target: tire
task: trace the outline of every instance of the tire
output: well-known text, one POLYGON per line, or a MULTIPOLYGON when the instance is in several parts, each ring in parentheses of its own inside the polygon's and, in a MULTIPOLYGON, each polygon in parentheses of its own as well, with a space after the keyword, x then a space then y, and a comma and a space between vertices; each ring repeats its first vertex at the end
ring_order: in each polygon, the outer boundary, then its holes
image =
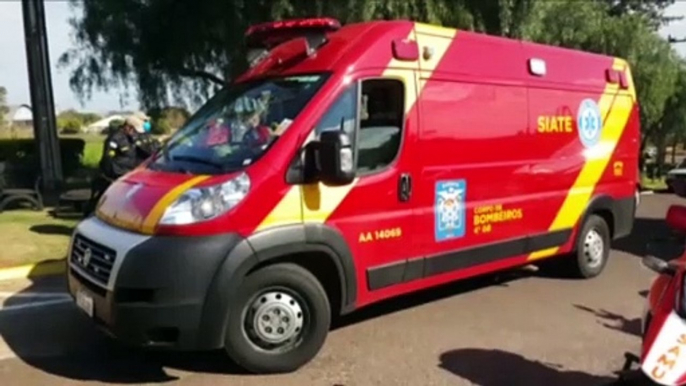
POLYGON ((295 264, 276 264, 256 271, 245 278, 230 306, 230 313, 226 327, 225 350, 229 357, 241 367, 250 372, 260 374, 286 373, 295 371, 309 362, 316 356, 323 345, 328 334, 331 322, 330 304, 325 289, 312 273, 295 264), (280 342, 290 331, 296 338, 291 342, 280 342))
POLYGON ((611 238, 608 225, 604 219, 597 215, 590 215, 587 219, 582 228, 577 239, 577 243, 574 254, 568 261, 571 265, 571 272, 575 277, 583 279, 589 279, 594 278, 601 274, 608 262, 611 248, 611 238))

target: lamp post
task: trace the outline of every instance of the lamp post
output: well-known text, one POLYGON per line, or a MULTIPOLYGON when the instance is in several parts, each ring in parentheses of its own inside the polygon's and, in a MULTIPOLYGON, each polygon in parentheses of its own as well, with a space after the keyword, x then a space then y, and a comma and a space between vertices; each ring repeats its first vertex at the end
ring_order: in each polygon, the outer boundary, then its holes
POLYGON ((63 177, 59 145, 57 135, 56 122, 46 28, 45 17, 44 0, 22 0, 23 19, 32 110, 35 139, 37 143, 44 191, 48 197, 54 196, 60 189, 63 177))

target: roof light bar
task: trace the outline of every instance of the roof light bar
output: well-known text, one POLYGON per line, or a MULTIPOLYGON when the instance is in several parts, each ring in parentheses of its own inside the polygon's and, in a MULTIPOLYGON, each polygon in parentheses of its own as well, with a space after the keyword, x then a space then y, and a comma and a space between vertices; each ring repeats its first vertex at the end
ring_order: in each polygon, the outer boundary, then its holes
POLYGON ((250 36, 261 33, 279 30, 292 29, 320 29, 332 32, 341 29, 341 24, 338 20, 331 18, 307 18, 303 19, 295 19, 263 23, 249 27, 246 33, 246 36, 250 36))

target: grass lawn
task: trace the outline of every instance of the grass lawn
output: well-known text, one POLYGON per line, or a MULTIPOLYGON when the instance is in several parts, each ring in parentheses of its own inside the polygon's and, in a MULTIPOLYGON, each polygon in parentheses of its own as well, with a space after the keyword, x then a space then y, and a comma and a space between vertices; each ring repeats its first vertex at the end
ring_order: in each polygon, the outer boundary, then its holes
POLYGON ((84 152, 82 160, 82 165, 87 168, 92 169, 97 169, 103 152, 103 138, 101 137, 94 140, 87 140, 85 145, 84 152))
POLYGON ((78 138, 85 141, 85 146, 82 161, 82 165, 87 168, 93 169, 97 168, 103 151, 103 143, 106 136, 94 134, 82 134, 80 135, 62 135, 61 138, 78 138))
POLYGON ((0 249, 0 268, 9 267, 56 259, 61 259, 66 256, 69 240, 72 230, 76 224, 76 220, 64 220, 51 217, 47 211, 43 212, 24 210, 11 210, 0 213, 0 233, 5 241, 0 249))
POLYGON ((661 178, 653 180, 644 176, 642 177, 641 186, 645 189, 659 191, 667 189, 667 186, 665 182, 664 178, 661 178))

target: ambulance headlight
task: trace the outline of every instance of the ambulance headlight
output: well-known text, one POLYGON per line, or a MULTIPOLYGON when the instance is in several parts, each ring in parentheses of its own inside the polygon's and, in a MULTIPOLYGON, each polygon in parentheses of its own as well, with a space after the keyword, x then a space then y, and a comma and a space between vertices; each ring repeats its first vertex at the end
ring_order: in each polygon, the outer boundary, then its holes
POLYGON ((239 203, 248 193, 250 186, 250 179, 246 173, 241 173, 240 175, 228 181, 218 185, 198 188, 192 188, 188 190, 171 205, 167 208, 160 222, 161 225, 179 225, 190 224, 210 220, 227 212, 239 203))

